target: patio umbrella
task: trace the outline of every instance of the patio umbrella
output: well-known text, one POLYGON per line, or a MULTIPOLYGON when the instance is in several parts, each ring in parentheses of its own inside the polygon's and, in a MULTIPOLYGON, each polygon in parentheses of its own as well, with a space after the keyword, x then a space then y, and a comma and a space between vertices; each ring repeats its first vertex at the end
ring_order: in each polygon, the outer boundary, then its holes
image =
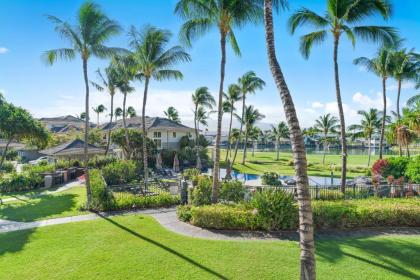
POLYGON ((180 170, 179 166, 179 162, 178 158, 177 153, 175 153, 173 165, 173 171, 175 172, 179 172, 180 170))
POLYGON ((202 165, 201 160, 199 155, 197 154, 196 168, 200 170, 202 169, 202 165))
POLYGON ((156 156, 156 166, 155 164, 156 169, 162 169, 162 157, 160 152, 158 152, 158 154, 156 156))
POLYGON ((226 180, 230 180, 232 179, 231 172, 231 166, 229 158, 227 161, 226 173, 225 178, 226 180))

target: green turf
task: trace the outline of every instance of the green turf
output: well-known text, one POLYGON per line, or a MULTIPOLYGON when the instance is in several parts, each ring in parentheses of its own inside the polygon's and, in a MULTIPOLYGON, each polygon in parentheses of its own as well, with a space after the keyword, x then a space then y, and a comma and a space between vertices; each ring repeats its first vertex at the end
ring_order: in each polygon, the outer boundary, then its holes
POLYGON ((75 187, 62 192, 46 195, 39 196, 35 198, 19 198, 18 200, 7 202, 0 206, 0 219, 4 219, 16 221, 22 221, 24 222, 38 220, 61 217, 68 216, 79 215, 83 213, 79 209, 86 201, 86 190, 82 187, 75 187))
MULTIPOLYGON (((29 230, 0 234, 0 279, 298 279, 298 263, 299 253, 297 241, 214 241, 190 238, 175 234, 163 228, 150 216, 121 216, 110 219, 73 223, 29 230)), ((401 237, 344 238, 317 241, 317 267, 318 279, 420 279, 420 236, 401 237)))

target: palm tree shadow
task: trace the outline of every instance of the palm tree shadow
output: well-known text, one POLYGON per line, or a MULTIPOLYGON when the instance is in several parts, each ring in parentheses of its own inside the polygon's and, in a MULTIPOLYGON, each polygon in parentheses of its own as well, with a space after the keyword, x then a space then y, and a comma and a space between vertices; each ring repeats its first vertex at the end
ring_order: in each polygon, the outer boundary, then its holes
POLYGON ((138 233, 133 230, 126 227, 107 217, 103 215, 99 214, 98 214, 100 217, 121 229, 129 233, 134 236, 152 244, 178 257, 203 270, 207 272, 220 279, 228 279, 228 278, 217 272, 201 264, 177 251, 162 244, 156 241, 138 233))
POLYGON ((5 233, 0 234, 0 256, 1 256, 7 253, 15 253, 20 251, 24 248, 25 244, 29 241, 29 237, 36 231, 36 228, 32 228, 34 229, 30 229, 17 231, 5 233))

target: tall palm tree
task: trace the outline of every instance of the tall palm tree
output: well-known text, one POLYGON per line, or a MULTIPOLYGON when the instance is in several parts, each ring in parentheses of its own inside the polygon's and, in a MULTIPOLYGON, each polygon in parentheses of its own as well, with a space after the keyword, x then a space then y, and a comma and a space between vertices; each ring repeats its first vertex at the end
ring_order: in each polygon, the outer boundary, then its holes
POLYGON ((384 19, 388 19, 391 14, 391 6, 388 0, 373 1, 371 0, 327 0, 327 12, 322 16, 306 8, 302 8, 292 15, 289 20, 289 27, 292 35, 299 26, 311 26, 317 30, 301 37, 300 42, 300 50, 304 57, 308 59, 313 45, 325 42, 330 33, 333 39, 333 47, 334 75, 337 101, 341 131, 342 162, 341 185, 342 191, 345 191, 346 174, 347 164, 347 147, 344 112, 341 95, 338 60, 338 51, 341 35, 345 34, 355 47, 356 37, 366 41, 381 42, 389 44, 393 44, 398 41, 396 29, 384 26, 375 26, 369 25, 361 26, 357 25, 364 20, 377 14, 381 15, 384 19))
POLYGON ((120 26, 114 21, 109 19, 102 11, 99 6, 91 2, 85 2, 78 11, 77 24, 73 26, 66 22, 52 15, 47 17, 55 26, 55 31, 63 38, 70 43, 71 47, 51 50, 47 51, 44 56, 48 64, 52 65, 59 59, 68 60, 72 60, 79 56, 82 61, 83 73, 85 85, 85 113, 86 113, 84 137, 84 170, 86 178, 87 204, 90 206, 91 200, 91 194, 90 181, 88 169, 88 146, 89 124, 89 90, 88 67, 88 62, 91 57, 106 58, 111 56, 121 51, 121 49, 108 47, 104 45, 109 39, 118 34, 121 30, 120 26))
POLYGON ((315 126, 313 127, 323 134, 324 138, 323 151, 324 149, 323 155, 323 159, 322 163, 325 164, 326 151, 328 143, 328 134, 333 133, 337 133, 337 129, 340 127, 338 123, 339 123, 338 119, 330 114, 325 114, 327 115, 320 116, 315 122, 315 126))
POLYGON ((115 112, 115 118, 117 122, 119 116, 120 117, 121 117, 123 113, 123 110, 119 107, 116 108, 114 114, 115 112))
POLYGON ((201 87, 196 89, 194 93, 192 95, 192 100, 194 107, 193 111, 194 115, 195 136, 196 140, 196 145, 198 145, 199 136, 198 121, 198 108, 201 107, 209 109, 212 109, 215 105, 216 103, 213 96, 210 93, 207 87, 201 87))
POLYGON ((256 143, 258 146, 258 141, 262 132, 261 131, 257 126, 253 126, 250 130, 249 136, 252 142, 252 156, 254 156, 255 148, 256 143))
POLYGON ((99 127, 99 118, 100 114, 104 113, 107 109, 103 104, 101 104, 96 107, 92 107, 93 111, 97 114, 97 127, 99 127))
POLYGON ((178 111, 173 106, 169 106, 166 111, 164 111, 165 116, 169 119, 177 123, 181 123, 181 121, 179 117, 178 111))
POLYGON ((86 120, 86 112, 82 112, 79 117, 81 120, 86 120))
POLYGON ((167 48, 169 42, 172 35, 170 31, 147 25, 143 27, 140 31, 133 26, 129 32, 130 40, 130 46, 132 50, 132 54, 138 79, 144 82, 144 89, 142 107, 142 131, 144 139, 143 144, 144 185, 147 187, 148 181, 148 154, 147 147, 146 108, 149 85, 151 78, 158 81, 174 79, 182 79, 183 75, 180 71, 173 68, 176 64, 183 62, 187 62, 191 60, 189 54, 180 46, 175 46, 167 48))
MULTIPOLYGON (((230 115, 229 127, 228 134, 228 139, 229 139, 231 138, 232 124, 234 112, 236 111, 235 104, 237 102, 241 99, 241 95, 239 86, 235 84, 231 84, 228 88, 228 93, 224 94, 225 100, 227 107, 227 111, 230 115)), ((227 162, 228 156, 229 158, 229 154, 231 147, 230 139, 228 141, 228 146, 226 152, 225 162, 227 162)))
POLYGON ((357 112, 362 118, 360 124, 356 124, 349 126, 349 130, 354 130, 353 138, 360 137, 364 137, 368 143, 368 159, 367 166, 370 166, 371 154, 371 147, 372 135, 380 130, 381 124, 382 113, 376 109, 372 108, 368 111, 361 110, 357 112))
POLYGON ((280 122, 279 122, 277 126, 271 126, 271 133, 274 139, 275 139, 276 147, 276 160, 279 160, 280 142, 282 138, 289 138, 289 129, 286 123, 287 122, 282 121, 280 122))
POLYGON ((133 118, 137 116, 137 114, 135 108, 131 106, 130 105, 127 109, 127 115, 129 118, 133 118))
MULTIPOLYGON (((245 115, 244 117, 246 106, 246 99, 247 95, 255 93, 257 90, 261 90, 265 85, 265 82, 254 73, 256 72, 250 71, 246 73, 243 76, 238 79, 238 86, 240 90, 242 102, 242 114, 240 122, 240 131, 242 134, 244 119, 245 115)), ((233 165, 236 159, 238 148, 239 143, 238 140, 235 144, 235 150, 231 165, 232 164, 233 167, 233 165)))
MULTIPOLYGON (((104 73, 103 75, 99 68, 97 71, 97 75, 100 81, 100 84, 95 82, 90 81, 92 82, 91 83, 97 90, 102 92, 106 89, 111 98, 111 102, 110 115, 110 123, 112 123, 114 114, 114 97, 116 92, 117 86, 117 76, 114 65, 112 63, 107 67, 105 68, 104 73)), ((105 153, 105 157, 108 154, 111 140, 111 135, 112 131, 111 127, 108 132, 108 134, 107 139, 108 137, 107 144, 105 153)))
POLYGON ((393 69, 392 52, 389 48, 385 47, 381 47, 378 52, 376 57, 370 59, 365 57, 361 57, 354 60, 354 64, 363 66, 369 71, 374 73, 381 78, 382 82, 382 100, 383 104, 382 119, 382 124, 380 137, 379 150, 379 158, 382 159, 383 153, 383 145, 385 129, 386 119, 386 109, 387 105, 386 94, 386 82, 388 78, 392 73, 393 69))
POLYGON ((307 164, 304 140, 297 115, 293 100, 284 77, 279 63, 276 56, 273 21, 273 4, 276 10, 287 7, 287 0, 264 0, 264 17, 265 37, 268 60, 271 72, 282 100, 287 122, 289 128, 296 175, 296 183, 298 200, 299 216, 300 253, 300 280, 312 280, 316 279, 315 246, 313 235, 313 224, 312 211, 307 170, 307 164))
POLYGON ((207 121, 209 118, 209 114, 203 106, 199 106, 197 110, 197 127, 198 131, 200 128, 200 124, 204 126, 208 126, 208 122, 207 121))
MULTIPOLYGON (((243 121, 243 126, 245 127, 244 132, 245 134, 243 152, 242 164, 245 164, 246 160, 248 139, 251 133, 252 133, 252 129, 257 121, 262 120, 265 116, 259 112, 259 110, 254 108, 252 105, 245 107, 245 111, 243 121)), ((241 117, 237 116, 238 120, 238 121, 242 121, 241 117)))
POLYGON ((215 151, 215 156, 213 170, 212 197, 212 203, 216 203, 218 198, 219 173, 220 161, 220 148, 222 117, 223 114, 222 109, 226 59, 226 41, 230 41, 232 48, 237 55, 240 55, 240 50, 233 29, 235 27, 239 28, 251 21, 257 21, 261 13, 259 2, 254 0, 209 0, 205 1, 201 0, 179 0, 175 9, 175 13, 179 15, 187 21, 182 25, 180 35, 183 40, 186 44, 191 45, 191 41, 209 32, 212 28, 216 28, 220 35, 220 47, 221 53, 220 74, 220 78, 218 100, 218 110, 217 129, 215 151))

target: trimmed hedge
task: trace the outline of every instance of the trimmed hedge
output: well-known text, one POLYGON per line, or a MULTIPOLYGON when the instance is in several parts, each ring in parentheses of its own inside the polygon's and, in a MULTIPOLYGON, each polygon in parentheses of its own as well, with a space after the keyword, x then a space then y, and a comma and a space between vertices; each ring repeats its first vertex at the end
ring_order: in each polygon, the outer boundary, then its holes
POLYGON ((135 161, 125 160, 121 160, 119 161, 113 162, 107 165, 102 168, 102 173, 105 180, 108 185, 119 185, 129 183, 136 179, 137 179, 137 167, 135 161))
POLYGON ((15 172, 9 174, 0 179, 0 192, 7 193, 11 192, 24 191, 32 190, 43 186, 43 180, 40 175, 33 172, 26 171, 19 174, 15 172))

